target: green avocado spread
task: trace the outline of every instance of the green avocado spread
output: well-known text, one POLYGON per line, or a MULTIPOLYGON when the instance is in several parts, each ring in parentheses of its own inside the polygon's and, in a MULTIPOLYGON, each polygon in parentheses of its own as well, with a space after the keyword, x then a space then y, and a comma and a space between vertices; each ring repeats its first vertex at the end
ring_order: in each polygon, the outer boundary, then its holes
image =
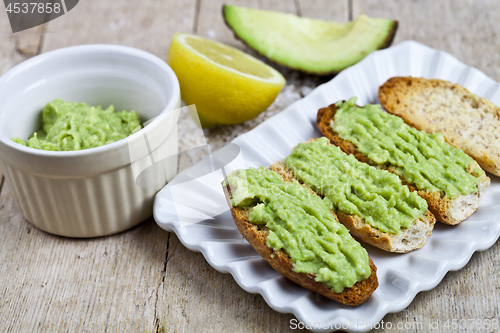
POLYGON ((363 218, 365 222, 383 232, 398 234, 402 227, 409 227, 413 221, 422 216, 427 210, 427 203, 415 192, 410 192, 409 188, 403 185, 398 176, 387 171, 375 168, 365 163, 359 162, 354 156, 345 154, 337 147, 330 144, 327 138, 323 137, 309 143, 300 143, 286 160, 286 166, 292 170, 296 178, 319 194, 323 196, 330 209, 349 215, 357 215, 363 218))
POLYGON ((83 103, 66 102, 60 99, 56 99, 46 104, 42 111, 42 130, 36 132, 27 140, 23 140, 19 138, 12 138, 14 142, 33 148, 54 151, 69 151, 80 150, 102 146, 122 139, 127 137, 136 129, 140 128, 140 122, 138 113, 134 111, 126 111, 114 112, 114 107, 110 106, 103 110, 101 106, 94 107, 83 103))
POLYGON ((337 102, 337 111, 331 125, 333 129, 341 138, 352 142, 361 153, 369 158, 374 164, 395 167, 394 172, 404 178, 408 184, 413 184, 420 190, 444 193, 445 197, 453 198, 460 195, 466 195, 477 191, 477 185, 484 176, 484 171, 478 168, 473 171, 474 176, 465 171, 474 161, 461 150, 454 147, 445 142, 443 135, 439 133, 429 134, 409 126, 399 117, 390 114, 382 110, 379 105, 368 105, 358 108, 355 104, 357 98, 353 97, 348 102, 337 102))
POLYGON ((279 175, 272 171, 261 167, 256 169, 237 170, 228 176, 226 183, 230 186, 231 194, 231 204, 236 207, 249 209, 249 222, 259 225, 265 225, 268 229, 267 246, 276 251, 283 250, 292 259, 294 272, 314 275, 316 281, 323 283, 335 292, 340 293, 345 288, 352 287, 356 282, 364 280, 369 277, 371 273, 367 252, 357 241, 353 239, 346 228, 338 222, 325 201, 297 182, 284 182, 279 175))

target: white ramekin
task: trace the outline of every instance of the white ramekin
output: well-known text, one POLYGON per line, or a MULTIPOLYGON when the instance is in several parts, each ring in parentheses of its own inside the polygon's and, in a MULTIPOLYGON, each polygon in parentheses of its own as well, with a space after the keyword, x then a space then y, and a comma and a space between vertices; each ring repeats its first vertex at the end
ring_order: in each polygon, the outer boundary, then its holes
POLYGON ((86 45, 60 49, 37 56, 13 68, 0 77, 0 165, 16 203, 27 220, 37 227, 50 233, 71 237, 93 237, 113 234, 133 227, 151 215, 154 196, 177 172, 177 161, 175 157, 178 150, 176 109, 180 107, 180 91, 178 81, 173 71, 164 61, 146 52, 133 48, 111 45, 86 45), (115 105, 115 110, 136 110, 143 121, 153 120, 145 127, 128 138, 105 146, 80 151, 60 152, 44 151, 25 147, 9 140, 16 136, 26 140, 31 133, 41 128, 41 111, 45 104, 55 98, 101 106, 115 105), (137 181, 140 172, 146 169, 162 157, 162 169, 150 168, 148 175, 152 181, 145 185, 137 181))

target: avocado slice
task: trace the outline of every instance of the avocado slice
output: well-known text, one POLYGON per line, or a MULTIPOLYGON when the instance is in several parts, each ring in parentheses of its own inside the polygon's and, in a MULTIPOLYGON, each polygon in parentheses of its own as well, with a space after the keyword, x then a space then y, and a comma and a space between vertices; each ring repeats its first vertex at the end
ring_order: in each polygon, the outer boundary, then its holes
POLYGON ((282 65, 309 73, 324 75, 337 73, 358 62, 373 51, 388 47, 392 42, 398 26, 398 21, 376 18, 371 18, 362 14, 354 21, 346 23, 339 23, 299 17, 295 15, 269 11, 251 9, 243 7, 223 5, 223 15, 227 25, 234 31, 235 35, 250 47, 271 60, 282 65))

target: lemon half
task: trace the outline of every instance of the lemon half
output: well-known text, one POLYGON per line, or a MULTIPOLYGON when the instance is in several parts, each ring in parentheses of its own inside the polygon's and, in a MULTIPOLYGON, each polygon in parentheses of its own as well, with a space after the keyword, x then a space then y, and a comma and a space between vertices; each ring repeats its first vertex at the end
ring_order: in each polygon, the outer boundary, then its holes
POLYGON ((176 33, 171 42, 167 60, 168 65, 173 69, 179 80, 182 98, 187 105, 195 104, 202 126, 209 127, 219 124, 232 124, 244 122, 255 117, 267 108, 274 100, 285 83, 284 77, 276 70, 257 59, 241 51, 229 46, 191 34, 176 33))

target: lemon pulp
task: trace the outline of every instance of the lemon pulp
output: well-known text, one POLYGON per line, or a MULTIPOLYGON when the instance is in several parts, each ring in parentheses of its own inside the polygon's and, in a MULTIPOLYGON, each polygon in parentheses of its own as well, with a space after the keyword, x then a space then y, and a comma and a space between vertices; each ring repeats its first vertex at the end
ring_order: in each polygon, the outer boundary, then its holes
POLYGON ((232 48, 222 45, 214 43, 208 43, 202 40, 188 37, 185 42, 197 52, 204 55, 210 60, 222 66, 222 67, 231 68, 238 72, 248 74, 259 78, 268 79, 273 77, 271 71, 260 63, 251 61, 244 55, 232 48))
POLYGON ((176 33, 173 38, 170 47, 167 61, 178 77, 181 90, 181 96, 187 105, 195 104, 202 126, 207 127, 219 124, 235 124, 254 118, 268 107, 276 97, 286 81, 279 72, 257 59, 235 48, 213 41, 205 39, 195 35, 176 33))

